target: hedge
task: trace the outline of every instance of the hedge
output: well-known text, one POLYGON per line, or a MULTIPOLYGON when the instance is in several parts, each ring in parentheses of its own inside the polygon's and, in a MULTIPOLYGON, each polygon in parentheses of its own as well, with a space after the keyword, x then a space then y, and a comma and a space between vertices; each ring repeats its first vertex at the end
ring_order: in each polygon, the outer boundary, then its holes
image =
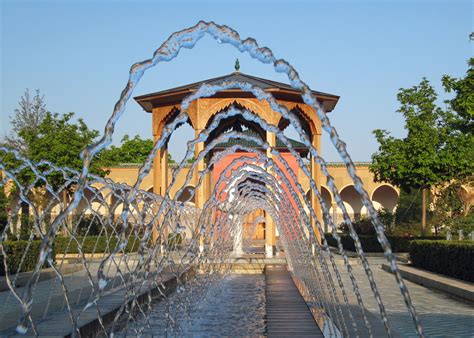
MULTIPOLYGON (((386 236, 390 244, 393 252, 408 252, 410 248, 410 242, 416 239, 423 239, 438 240, 444 237, 417 237, 413 238, 398 236, 386 236)), ((363 248, 364 252, 384 252, 376 236, 370 235, 358 235, 359 239, 363 248)), ((354 242, 350 235, 346 234, 339 234, 344 249, 350 251, 356 251, 354 242)), ((325 234, 325 238, 330 246, 337 247, 337 242, 331 234, 325 234)))
POLYGON ((454 241, 440 240, 436 241, 416 240, 410 243, 410 258, 413 266, 437 273, 471 282, 474 282, 474 241, 454 241))
MULTIPOLYGON (((83 253, 109 253, 116 249, 118 239, 115 237, 108 238, 104 236, 88 236, 86 237, 77 237, 77 240, 80 244, 83 253)), ((56 237, 54 241, 55 252, 58 254, 74 254, 79 253, 78 247, 78 243, 70 237, 56 237)), ((127 246, 125 247, 124 252, 137 252, 141 241, 132 236, 128 240, 127 246)))
MULTIPOLYGON (((3 246, 7 257, 7 262, 8 270, 9 274, 14 274, 18 272, 33 271, 39 258, 41 241, 37 240, 32 241, 28 249, 27 249, 28 241, 20 240, 15 241, 7 241, 3 242, 3 246), (21 260, 23 255, 26 250, 27 250, 27 253, 23 261, 21 268, 20 267, 21 260)), ((0 253, 0 277, 5 275, 4 257, 0 253)), ((53 252, 52 256, 54 261, 55 253, 53 246, 53 252)), ((44 266, 45 268, 49 267, 49 264, 46 262, 44 266)))

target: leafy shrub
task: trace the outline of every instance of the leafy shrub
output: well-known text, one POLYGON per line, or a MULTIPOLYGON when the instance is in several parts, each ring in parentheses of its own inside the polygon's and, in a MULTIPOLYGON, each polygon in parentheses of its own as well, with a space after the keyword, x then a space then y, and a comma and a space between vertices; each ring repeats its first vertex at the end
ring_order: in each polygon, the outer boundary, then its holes
POLYGON ((413 266, 417 267, 448 276, 465 280, 470 282, 474 282, 474 242, 470 241, 453 241, 439 240, 435 241, 419 240, 415 240, 410 243, 410 258, 413 266))
POLYGON ((456 236, 458 232, 458 230, 463 230, 464 234, 465 238, 466 237, 473 231, 474 231, 474 212, 470 212, 467 216, 457 218, 453 220, 452 229, 453 235, 456 236))
MULTIPOLYGON (((401 189, 399 199, 395 213, 395 222, 397 225, 402 224, 421 224, 422 204, 422 194, 420 189, 401 189)), ((429 221, 432 217, 433 212, 431 210, 427 210, 427 221, 429 221)), ((428 194, 428 203, 430 203, 431 196, 428 194)))
POLYGON ((75 223, 77 227, 76 230, 77 235, 84 236, 99 236, 103 226, 100 219, 98 215, 84 215, 81 217, 76 219, 75 223))
MULTIPOLYGON (((359 235, 375 235, 376 233, 375 229, 369 217, 363 218, 352 222, 355 232, 359 235)), ((385 231, 388 232, 392 230, 393 226, 392 226, 394 219, 394 214, 388 210, 384 208, 378 211, 378 216, 380 220, 385 227, 385 231)), ((349 233, 349 227, 343 222, 339 227, 341 231, 345 233, 349 233)))
MULTIPOLYGON (((434 240, 438 239, 442 239, 442 237, 412 237, 390 236, 386 236, 391 246, 393 252, 408 252, 410 247, 410 242, 415 239, 425 239, 423 238, 434 240)), ((373 235, 369 236, 360 235, 359 238, 364 252, 383 252, 382 247, 378 241, 377 236, 373 235)), ((350 235, 344 234, 340 234, 341 242, 345 250, 352 251, 356 251, 354 242, 350 235)), ((333 238, 332 234, 324 234, 329 246, 337 247, 337 241, 333 238)))
POLYGON ((421 236, 421 230, 422 228, 421 223, 417 223, 415 222, 413 223, 398 223, 393 227, 391 232, 390 233, 391 236, 402 237, 408 237, 421 236))
MULTIPOLYGON (((358 235, 375 235, 375 229, 372 223, 369 218, 363 218, 357 221, 353 221, 352 224, 355 231, 358 235)), ((346 223, 342 223, 339 227, 342 232, 348 234, 349 232, 349 228, 346 223)))
MULTIPOLYGON (((19 272, 23 272, 30 271, 34 269, 39 258, 41 241, 40 240, 32 241, 28 249, 28 241, 20 240, 15 241, 6 241, 3 243, 4 249, 7 257, 8 273, 13 274, 19 272), (27 252, 22 264, 20 268, 21 259, 25 251, 27 252)), ((3 255, 0 254, 0 275, 3 276, 5 275, 5 268, 3 259, 3 255)), ((53 261, 55 256, 54 246, 52 255, 53 261)), ((49 267, 47 261, 43 267, 45 268, 49 267)))
MULTIPOLYGON (((116 237, 108 238, 104 236, 90 236, 86 237, 76 237, 82 249, 82 253, 108 253, 115 250, 119 241, 116 237)), ((78 244, 76 241, 68 237, 55 237, 54 244, 56 253, 61 254, 74 254, 79 253, 78 244)), ((137 252, 140 244, 139 240, 132 236, 128 240, 128 242, 123 252, 137 252)))
POLYGON ((177 245, 181 245, 183 242, 183 237, 181 233, 173 233, 168 235, 168 246, 169 248, 173 248, 177 246, 177 245))

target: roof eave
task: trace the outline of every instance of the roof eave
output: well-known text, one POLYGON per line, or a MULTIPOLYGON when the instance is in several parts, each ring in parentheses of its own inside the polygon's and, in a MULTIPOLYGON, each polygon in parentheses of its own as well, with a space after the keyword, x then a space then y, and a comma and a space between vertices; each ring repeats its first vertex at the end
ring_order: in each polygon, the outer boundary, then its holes
MULTIPOLYGON (((151 113, 154 106, 152 102, 153 101, 161 99, 166 101, 167 98, 171 98, 174 96, 180 97, 182 96, 184 97, 197 91, 193 89, 188 89, 183 91, 169 92, 161 94, 155 93, 138 96, 134 97, 134 99, 142 108, 145 112, 151 113)), ((313 95, 315 95, 320 103, 322 104, 326 112, 331 112, 335 107, 340 97, 335 95, 327 94, 321 94, 320 92, 312 91, 313 95)), ((277 93, 295 95, 300 95, 300 92, 296 90, 295 91, 283 90, 276 88, 270 88, 265 90, 266 92, 273 93, 277 93)), ((218 91, 221 93, 244 92, 239 89, 230 89, 228 90, 218 91)), ((168 103, 172 104, 175 101, 179 102, 181 100, 172 100, 168 103)))

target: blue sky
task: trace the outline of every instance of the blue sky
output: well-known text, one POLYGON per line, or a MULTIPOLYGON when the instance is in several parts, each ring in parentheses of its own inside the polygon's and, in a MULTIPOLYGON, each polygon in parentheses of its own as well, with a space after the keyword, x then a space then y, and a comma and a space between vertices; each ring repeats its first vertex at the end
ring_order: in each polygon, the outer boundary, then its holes
MULTIPOLYGON (((302 79, 314 89, 340 95, 340 100, 330 119, 347 145, 354 161, 368 161, 377 147, 371 131, 378 128, 386 129, 396 136, 403 136, 403 121, 397 110, 396 94, 399 88, 414 86, 425 76, 441 91, 440 78, 444 73, 459 77, 465 75, 467 59, 473 54, 468 36, 472 29, 473 8, 470 1, 303 1, 13 1, 1 0, 1 96, 0 137, 9 132, 8 116, 12 114, 25 89, 40 89, 46 98, 47 107, 50 111, 64 113, 72 111, 85 120, 91 128, 102 130, 126 81, 130 64, 151 57, 154 50, 173 32, 194 25, 201 19, 227 25, 237 30, 242 37, 253 36, 261 46, 269 46, 277 57, 286 59, 296 67, 302 79)), ((263 65, 230 47, 217 44, 209 38, 205 38, 192 50, 184 50, 174 62, 159 65, 146 73, 133 95, 139 95, 222 75, 232 72, 235 58, 239 57, 242 72, 279 81, 287 80, 280 74, 275 74, 270 65, 263 65)), ((134 101, 130 101, 125 114, 118 124, 113 143, 118 143, 124 134, 139 134, 144 137, 151 137, 151 115, 143 112, 134 101)), ((186 139, 191 136, 187 127, 180 127, 170 145, 170 152, 178 159, 183 153, 186 139)), ((325 137, 322 154, 329 161, 339 161, 338 155, 325 137)))

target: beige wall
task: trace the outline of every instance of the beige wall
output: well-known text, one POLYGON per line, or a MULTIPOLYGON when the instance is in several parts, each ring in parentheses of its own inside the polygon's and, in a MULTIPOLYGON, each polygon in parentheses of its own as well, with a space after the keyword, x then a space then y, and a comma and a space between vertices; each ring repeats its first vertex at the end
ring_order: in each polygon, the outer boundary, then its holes
MULTIPOLYGON (((105 177, 112 180, 117 183, 124 183, 131 186, 134 185, 138 177, 139 167, 138 165, 135 167, 123 167, 107 168, 111 172, 105 177)), ((173 199, 178 189, 179 190, 182 186, 186 180, 186 176, 190 169, 189 167, 185 167, 180 171, 180 175, 177 176, 176 181, 173 186, 170 192, 170 195, 173 199)), ((149 173, 142 182, 140 186, 140 189, 152 192, 153 190, 153 169, 151 169, 149 173)), ((173 168, 168 168, 168 176, 171 180, 173 172, 173 168)), ((193 182, 192 178, 188 185, 193 186, 193 182)))
MULTIPOLYGON (((358 175, 361 179, 368 194, 377 209, 384 207, 394 212, 394 210, 398 196, 398 189, 386 183, 380 183, 374 182, 373 174, 369 170, 368 164, 356 164, 356 170, 358 175)), ((351 218, 356 219, 365 215, 366 209, 362 205, 359 197, 353 186, 352 180, 347 172, 346 167, 340 164, 329 164, 328 169, 329 173, 334 179, 336 186, 344 201, 347 209, 351 218)), ((109 168, 110 172, 107 177, 116 182, 125 183, 129 185, 133 185, 137 179, 139 167, 127 167, 109 168)), ((339 221, 342 221, 342 211, 336 205, 329 188, 327 186, 326 181, 323 177, 322 184, 323 196, 327 202, 331 215, 339 221)), ((190 169, 189 167, 185 167, 176 178, 176 182, 170 191, 171 198, 174 198, 177 190, 183 186, 186 176, 190 169)), ((141 189, 146 190, 153 191, 153 169, 141 183, 141 189)), ((301 184, 305 192, 308 192, 310 186, 308 178, 300 167, 298 175, 301 184)), ((169 168, 168 177, 172 178, 174 169, 169 168)), ((192 178, 188 185, 193 186, 193 182, 192 178)))

